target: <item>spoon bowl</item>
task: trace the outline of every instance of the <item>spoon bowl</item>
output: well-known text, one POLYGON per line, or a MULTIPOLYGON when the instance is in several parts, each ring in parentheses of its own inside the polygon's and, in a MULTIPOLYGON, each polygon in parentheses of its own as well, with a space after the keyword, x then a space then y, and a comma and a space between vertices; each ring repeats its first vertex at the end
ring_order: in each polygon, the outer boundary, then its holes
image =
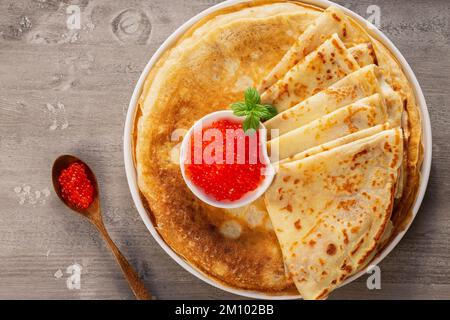
POLYGON ((52 172, 52 179, 53 185, 55 192, 62 202, 66 204, 69 208, 81 214, 86 217, 96 218, 96 212, 100 217, 99 194, 99 190, 97 181, 96 177, 88 165, 77 157, 70 155, 62 155, 56 159, 53 165, 52 172), (86 209, 81 209, 78 207, 67 201, 62 196, 62 192, 61 187, 59 181, 59 177, 62 171, 74 163, 80 163, 84 165, 86 174, 94 189, 93 200, 90 206, 86 209))
POLYGON ((102 218, 99 197, 99 188, 95 175, 88 165, 77 157, 70 155, 64 155, 57 158, 54 163, 52 169, 52 180, 55 192, 62 202, 68 207, 90 221, 98 230, 108 245, 117 261, 136 298, 139 300, 151 300, 153 298, 148 292, 137 274, 110 237, 106 229, 102 218), (93 201, 88 208, 84 209, 79 208, 63 198, 61 187, 59 181, 59 177, 62 171, 74 163, 79 163, 84 165, 86 174, 94 189, 93 201))

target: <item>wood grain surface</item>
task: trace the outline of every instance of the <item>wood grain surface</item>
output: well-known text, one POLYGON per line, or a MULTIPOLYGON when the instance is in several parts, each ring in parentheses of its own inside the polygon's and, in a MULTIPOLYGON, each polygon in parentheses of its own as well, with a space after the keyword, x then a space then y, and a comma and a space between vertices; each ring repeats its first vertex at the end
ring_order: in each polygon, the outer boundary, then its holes
MULTIPOLYGON (((239 297, 218 290, 192 276, 168 257, 152 238, 140 218, 133 204, 126 181, 122 154, 123 126, 128 103, 139 75, 158 46, 179 26, 189 18, 219 1, 211 0, 33 0, 0 0, 0 299, 133 299, 132 295, 114 259, 93 227, 66 209, 52 192, 50 174, 52 161, 62 153, 73 153, 85 160, 96 173, 102 190, 102 199, 105 222, 111 236, 142 277, 150 291, 160 299, 235 299, 239 297), (66 284, 68 277, 67 268, 75 264, 81 267, 81 288, 69 290, 66 284), (77 5, 81 12, 80 29, 68 29, 67 22, 73 9, 72 5, 77 5)), ((381 264, 381 290, 367 290, 365 277, 335 292, 331 299, 450 299, 450 64, 450 2, 446 0, 424 1, 352 0, 338 2, 365 17, 370 15, 367 10, 370 5, 378 5, 381 11, 381 28, 401 51, 415 72, 426 96, 433 129, 433 164, 427 193, 419 213, 410 230, 398 246, 381 264)))

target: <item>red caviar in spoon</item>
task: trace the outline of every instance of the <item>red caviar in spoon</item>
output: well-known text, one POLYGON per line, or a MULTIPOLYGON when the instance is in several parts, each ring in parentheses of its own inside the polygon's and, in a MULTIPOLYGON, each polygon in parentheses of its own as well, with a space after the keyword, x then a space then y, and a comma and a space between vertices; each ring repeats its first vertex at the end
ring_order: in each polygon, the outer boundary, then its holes
POLYGON ((185 171, 188 179, 206 194, 218 201, 236 201, 242 198, 248 193, 257 189, 264 179, 263 171, 266 166, 261 160, 260 155, 260 136, 259 132, 254 133, 256 140, 256 147, 252 147, 251 142, 252 138, 243 132, 241 122, 229 119, 224 119, 213 122, 211 125, 203 127, 199 138, 201 147, 196 149, 194 141, 196 137, 195 132, 191 137, 188 158, 189 162, 185 161, 185 171), (211 136, 206 133, 211 129, 215 129, 216 133, 220 132, 219 136, 223 138, 218 140, 217 135, 211 136), (207 151, 212 149, 212 145, 216 146, 211 153, 215 160, 213 161, 206 159, 209 153, 207 151), (245 145, 245 154, 239 154, 239 146, 245 145), (230 139, 227 139, 229 132, 234 132, 230 139), (230 158, 227 154, 230 149, 232 153, 230 158), (219 150, 219 157, 215 152, 219 150), (220 158, 223 161, 215 161, 220 158))
POLYGON ((88 208, 92 203, 94 198, 94 188, 86 173, 86 168, 84 164, 75 162, 66 169, 62 170, 58 178, 59 184, 60 184, 62 197, 72 205, 80 209, 84 210, 88 208))

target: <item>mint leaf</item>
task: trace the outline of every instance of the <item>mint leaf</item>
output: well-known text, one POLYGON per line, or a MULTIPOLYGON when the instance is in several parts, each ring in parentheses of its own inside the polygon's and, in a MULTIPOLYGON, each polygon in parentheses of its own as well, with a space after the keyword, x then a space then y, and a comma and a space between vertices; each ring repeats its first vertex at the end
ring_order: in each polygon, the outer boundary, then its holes
POLYGON ((253 134, 253 131, 256 131, 259 127, 260 120, 259 117, 258 117, 252 113, 253 114, 248 115, 244 121, 243 124, 243 129, 245 133, 250 135, 253 134))
POLYGON ((246 117, 243 123, 243 129, 246 134, 251 134, 259 128, 260 121, 266 121, 272 118, 278 114, 276 108, 268 104, 261 104, 261 100, 260 96, 258 92, 255 88, 248 88, 245 92, 245 102, 237 102, 230 105, 230 107, 233 111, 234 115, 244 117, 246 117))
POLYGON ((230 106, 233 111, 233 113, 237 116, 245 116, 248 114, 248 110, 247 105, 243 102, 236 102, 238 103, 234 103, 230 106))
POLYGON ((263 105, 268 113, 268 115, 267 117, 263 117, 262 120, 265 121, 269 120, 277 115, 278 113, 277 109, 271 105, 267 104, 263 105))
POLYGON ((267 109, 267 108, 262 105, 258 105, 260 104, 256 105, 255 106, 252 110, 253 114, 254 114, 260 118, 263 119, 265 119, 271 116, 270 112, 267 109))
POLYGON ((245 102, 247 105, 248 106, 259 104, 261 100, 258 92, 255 88, 249 87, 245 92, 245 102))

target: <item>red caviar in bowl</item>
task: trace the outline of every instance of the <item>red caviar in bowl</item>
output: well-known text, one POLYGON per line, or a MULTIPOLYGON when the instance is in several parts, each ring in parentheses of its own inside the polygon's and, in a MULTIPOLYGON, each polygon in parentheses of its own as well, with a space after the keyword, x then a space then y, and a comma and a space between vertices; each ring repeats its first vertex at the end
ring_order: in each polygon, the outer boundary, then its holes
POLYGON ((72 205, 80 209, 85 210, 92 204, 94 196, 94 188, 86 173, 86 169, 85 165, 81 163, 75 162, 66 169, 62 170, 58 178, 58 181, 60 185, 62 197, 72 205))
POLYGON ((196 133, 192 133, 187 159, 190 161, 185 161, 185 170, 187 178, 207 195, 218 201, 236 201, 242 198, 248 193, 257 189, 264 179, 263 171, 266 166, 261 160, 260 153, 261 145, 259 132, 255 133, 253 138, 243 132, 241 122, 229 119, 222 119, 214 122, 208 126, 204 126, 197 136, 200 142, 195 145, 196 133), (215 129, 216 135, 207 134, 209 129, 215 129), (238 146, 244 146, 245 154, 239 153, 238 150, 243 150, 238 146), (208 160, 208 155, 212 155, 214 161, 208 160), (228 134, 234 133, 231 137, 228 134), (209 149, 212 153, 207 153, 209 149))

